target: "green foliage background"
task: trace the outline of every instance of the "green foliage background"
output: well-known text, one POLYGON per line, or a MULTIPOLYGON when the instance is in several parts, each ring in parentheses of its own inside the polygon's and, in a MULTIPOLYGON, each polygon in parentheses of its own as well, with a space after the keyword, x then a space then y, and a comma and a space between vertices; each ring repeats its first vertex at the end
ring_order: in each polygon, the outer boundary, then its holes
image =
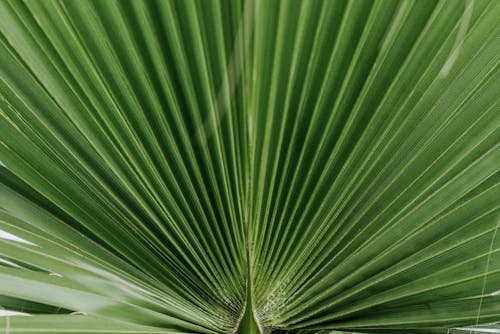
POLYGON ((33 314, 28 317, 0 317, 0 333, 218 333, 264 331, 309 333, 336 330, 372 333, 428 333, 467 332, 468 325, 495 330, 500 319, 500 70, 500 1, 369 0, 154 0, 1 0, 0 13, 0 230, 21 239, 0 238, 0 304, 5 309, 33 314))

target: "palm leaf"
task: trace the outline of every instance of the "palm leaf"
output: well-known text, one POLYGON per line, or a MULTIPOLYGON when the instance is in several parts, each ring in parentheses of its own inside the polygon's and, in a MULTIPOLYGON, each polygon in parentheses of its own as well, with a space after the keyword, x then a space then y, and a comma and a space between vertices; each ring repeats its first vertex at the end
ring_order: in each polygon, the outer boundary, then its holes
POLYGON ((500 139, 499 2, 494 0, 434 1, 391 0, 311 1, 133 0, 129 1, 4 0, 0 4, 0 306, 32 316, 0 318, 0 326, 6 333, 126 333, 329 332, 333 330, 373 333, 412 333, 494 332, 500 321, 500 139))

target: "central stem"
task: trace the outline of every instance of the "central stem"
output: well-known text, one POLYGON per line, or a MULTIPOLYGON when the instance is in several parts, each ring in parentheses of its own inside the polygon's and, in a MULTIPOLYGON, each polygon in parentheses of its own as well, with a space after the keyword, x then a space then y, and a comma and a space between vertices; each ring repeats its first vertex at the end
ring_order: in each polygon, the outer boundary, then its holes
POLYGON ((252 297, 253 293, 252 288, 252 276, 251 267, 252 265, 250 244, 247 239, 246 259, 247 271, 246 275, 247 280, 246 285, 246 299, 244 313, 242 317, 238 327, 237 334, 261 334, 261 329, 253 311, 253 304, 252 297))
POLYGON ((261 334, 260 329, 256 319, 253 312, 251 296, 251 291, 247 287, 247 296, 244 315, 240 322, 239 327, 237 333, 240 334, 261 334))

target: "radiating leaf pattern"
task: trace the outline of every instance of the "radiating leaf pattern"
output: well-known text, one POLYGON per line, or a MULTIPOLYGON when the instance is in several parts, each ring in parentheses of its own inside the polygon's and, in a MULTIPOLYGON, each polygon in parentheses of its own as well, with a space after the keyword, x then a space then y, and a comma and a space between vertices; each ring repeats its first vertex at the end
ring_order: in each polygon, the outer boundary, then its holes
POLYGON ((0 318, 0 333, 161 333, 180 332, 213 333, 244 332, 254 316, 262 331, 318 333, 333 330, 387 333, 446 333, 474 327, 496 329, 500 320, 500 173, 500 1, 492 0, 437 1, 431 0, 271 0, 1 0, 0 9, 0 230, 19 239, 0 237, 0 306, 34 315, 0 318))

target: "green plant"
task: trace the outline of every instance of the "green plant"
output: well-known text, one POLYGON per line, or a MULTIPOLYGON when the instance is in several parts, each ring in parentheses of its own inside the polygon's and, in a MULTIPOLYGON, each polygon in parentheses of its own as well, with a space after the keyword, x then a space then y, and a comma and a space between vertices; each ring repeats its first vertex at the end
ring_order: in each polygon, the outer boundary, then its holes
POLYGON ((376 1, 110 0, 0 1, 0 289, 0 305, 9 310, 33 314, 29 317, 0 317, 0 331, 8 333, 202 333, 315 332, 336 330, 382 333, 436 333, 500 321, 500 186, 499 26, 500 1, 380 0, 376 1))

